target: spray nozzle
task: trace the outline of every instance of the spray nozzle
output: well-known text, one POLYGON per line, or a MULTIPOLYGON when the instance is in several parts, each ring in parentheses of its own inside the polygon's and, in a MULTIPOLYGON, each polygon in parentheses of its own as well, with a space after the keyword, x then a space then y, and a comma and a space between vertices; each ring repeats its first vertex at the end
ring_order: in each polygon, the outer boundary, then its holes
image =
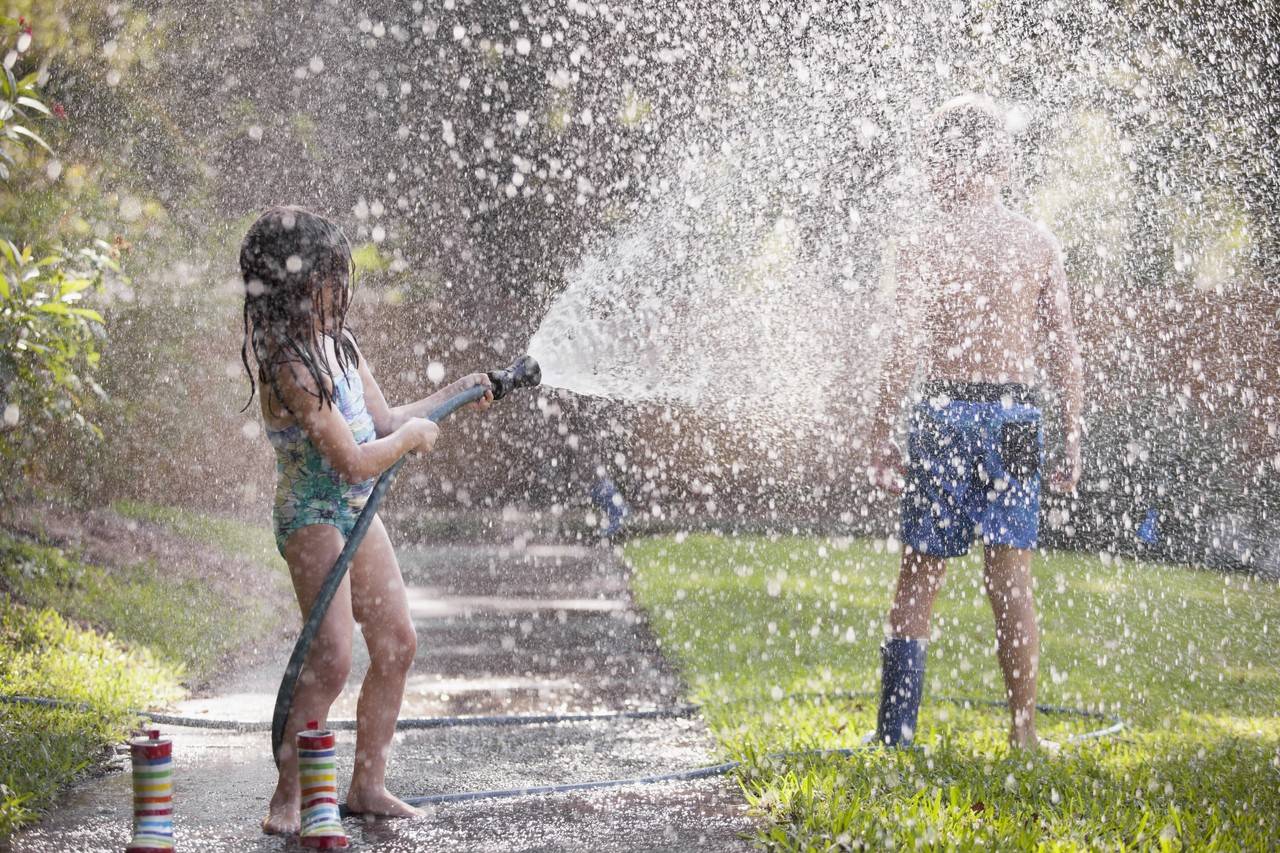
POLYGON ((487 374, 492 384, 493 396, 496 401, 517 388, 535 387, 541 383, 541 372, 537 361, 531 356, 526 354, 517 359, 512 365, 501 370, 491 371, 487 374))

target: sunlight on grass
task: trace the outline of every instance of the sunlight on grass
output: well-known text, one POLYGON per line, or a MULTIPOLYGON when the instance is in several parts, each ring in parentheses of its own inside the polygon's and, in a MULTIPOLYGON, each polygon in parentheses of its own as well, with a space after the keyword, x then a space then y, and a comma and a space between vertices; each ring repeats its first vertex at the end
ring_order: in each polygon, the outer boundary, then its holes
POLYGON ((160 524, 181 535, 200 543, 215 547, 229 555, 272 568, 287 575, 287 567, 276 546, 273 534, 269 528, 256 526, 228 518, 197 513, 177 507, 162 506, 134 501, 120 500, 111 505, 112 510, 123 517, 160 524))
MULTIPOLYGON (((268 603, 248 595, 230 595, 226 586, 198 576, 180 577, 151 561, 109 567, 87 564, 60 548, 0 532, 0 695, 31 695, 87 705, 84 710, 0 704, 0 840, 19 826, 37 819, 63 785, 103 758, 110 744, 118 742, 134 722, 127 709, 155 707, 181 697, 183 680, 190 684, 211 677, 226 655, 273 629, 279 618, 268 603)), ((288 586, 287 572, 269 531, 230 520, 140 504, 120 504, 115 510, 129 517, 163 525, 182 536, 266 568, 280 584, 288 586)))
MULTIPOLYGON (((1280 837, 1280 672, 1276 666, 1280 595, 1275 584, 1244 577, 1067 553, 1039 556, 1034 565, 1043 633, 1040 701, 1121 714, 1131 725, 1120 737, 1072 746, 1057 760, 1012 754, 1004 744, 1004 711, 949 703, 941 697, 1003 698, 978 556, 952 562, 936 614, 917 752, 893 753, 877 750, 849 758, 769 759, 768 752, 850 746, 874 727, 880 638, 899 558, 868 542, 704 536, 641 539, 625 546, 637 593, 667 654, 677 661, 726 752, 747 762, 739 778, 751 803, 767 820, 760 841, 772 849, 794 850, 926 845, 1082 849, 1113 847, 1263 849, 1280 837), (778 702, 770 697, 807 691, 863 691, 862 698, 778 702)), ((1100 723, 1057 715, 1041 717, 1044 736, 1063 739, 1100 723)))
POLYGON ((265 603, 248 601, 231 608, 216 589, 193 579, 167 578, 160 567, 145 562, 125 569, 108 570, 71 559, 57 548, 18 540, 0 532, 0 585, 29 606, 55 608, 63 615, 95 627, 134 647, 145 647, 177 671, 196 681, 211 675, 219 658, 241 645, 247 636, 258 635, 275 622, 265 603))
POLYGON ((85 704, 85 709, 54 709, 0 703, 0 738, 5 746, 0 752, 0 839, 19 826, 37 819, 40 810, 49 804, 62 785, 102 755, 104 747, 118 739, 132 721, 127 709, 165 702, 179 695, 178 670, 139 647, 126 647, 111 639, 69 623, 51 609, 26 608, 0 593, 0 695, 55 696, 66 701, 85 704))

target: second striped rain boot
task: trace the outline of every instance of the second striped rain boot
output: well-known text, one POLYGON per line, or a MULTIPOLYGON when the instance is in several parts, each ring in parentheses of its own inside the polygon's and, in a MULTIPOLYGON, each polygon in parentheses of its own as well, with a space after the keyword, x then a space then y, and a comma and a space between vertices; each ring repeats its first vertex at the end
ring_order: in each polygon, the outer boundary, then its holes
POLYGON ((302 847, 320 849, 345 848, 349 840, 342 827, 338 806, 335 743, 335 737, 331 731, 318 729, 318 722, 309 721, 306 730, 297 733, 298 770, 301 793, 301 827, 299 840, 302 847))
POLYGON ((126 853, 170 853, 174 850, 172 812, 172 739, 160 738, 160 730, 149 730, 146 736, 130 740, 133 790, 133 836, 125 849, 126 853))

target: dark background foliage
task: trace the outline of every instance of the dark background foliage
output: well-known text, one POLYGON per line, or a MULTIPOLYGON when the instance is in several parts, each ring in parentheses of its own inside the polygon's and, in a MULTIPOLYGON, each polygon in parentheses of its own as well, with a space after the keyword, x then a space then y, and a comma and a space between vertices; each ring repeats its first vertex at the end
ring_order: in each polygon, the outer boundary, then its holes
MULTIPOLYGON (((821 66, 868 93, 944 60, 950 72, 914 109, 922 115, 952 92, 993 87, 1000 98, 1044 105, 1025 135, 1029 150, 1010 200, 1044 218, 1065 242, 1088 367, 1089 470, 1070 518, 1050 516, 1058 543, 1137 548, 1133 533, 1147 509, 1158 508, 1167 533, 1162 547, 1177 558, 1239 561, 1240 544, 1221 530, 1275 531, 1280 408, 1277 255, 1276 86, 1280 70, 1274 11, 1265 3, 968 4, 926 26, 935 4, 519 3, 289 2, 43 2, 9 3, 33 22, 36 46, 20 62, 44 69, 43 90, 67 112, 52 135, 59 169, 36 157, 26 183, 3 192, 3 236, 33 245, 118 237, 130 283, 101 298, 109 333, 99 377, 111 400, 96 414, 106 436, 93 446, 71 432, 42 441, 20 461, 27 483, 97 501, 125 495, 253 515, 266 513, 274 473, 239 366, 239 290, 234 251, 248 220, 270 203, 301 203, 340 220, 356 245, 362 273, 353 321, 390 397, 402 399, 432 391, 425 366, 438 360, 451 376, 504 363, 521 351, 578 260, 652 203, 679 150, 741 132, 742 102, 791 96, 772 87, 801 65, 821 66), (1044 88, 1045 70, 1083 83, 1063 92, 1044 88)), ((437 454, 399 489, 400 510, 510 505, 581 509, 599 468, 618 481, 639 514, 668 523, 884 525, 889 505, 863 487, 861 444, 853 430, 799 437, 770 450, 706 413, 591 400, 551 391, 451 425, 437 454)), ((888 186, 914 154, 902 98, 859 101, 863 116, 888 130, 870 145, 827 116, 847 138, 847 183, 806 198, 796 209, 810 251, 875 263, 858 228, 827 225, 852 197, 873 214, 889 211, 888 186)), ((836 290, 815 286, 816 304, 842 298, 836 290)))

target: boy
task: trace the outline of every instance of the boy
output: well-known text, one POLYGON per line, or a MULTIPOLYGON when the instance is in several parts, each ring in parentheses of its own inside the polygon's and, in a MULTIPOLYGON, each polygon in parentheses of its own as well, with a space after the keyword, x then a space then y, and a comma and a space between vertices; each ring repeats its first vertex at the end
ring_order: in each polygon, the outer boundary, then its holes
POLYGON ((882 647, 882 694, 875 739, 887 745, 910 745, 916 726, 931 612, 949 558, 965 555, 977 535, 984 544, 984 583, 995 616, 998 651, 1011 714, 1009 741, 1013 747, 1036 748, 1035 705, 1039 644, 1029 565, 1037 541, 1043 434, 1034 380, 1042 370, 1058 391, 1066 448, 1049 484, 1056 492, 1072 492, 1080 478, 1081 363, 1059 243, 1046 230, 1003 206, 999 193, 1008 175, 1011 147, 1001 115, 989 98, 965 96, 946 103, 932 121, 927 170, 939 209, 903 240, 897 252, 897 328, 872 427, 872 475, 876 484, 900 493, 903 555, 895 597, 889 614, 890 636, 882 647), (907 470, 902 471, 900 450, 890 441, 894 417, 919 362, 925 363, 923 394, 911 412, 907 470), (912 301, 921 309, 910 319, 912 301))

